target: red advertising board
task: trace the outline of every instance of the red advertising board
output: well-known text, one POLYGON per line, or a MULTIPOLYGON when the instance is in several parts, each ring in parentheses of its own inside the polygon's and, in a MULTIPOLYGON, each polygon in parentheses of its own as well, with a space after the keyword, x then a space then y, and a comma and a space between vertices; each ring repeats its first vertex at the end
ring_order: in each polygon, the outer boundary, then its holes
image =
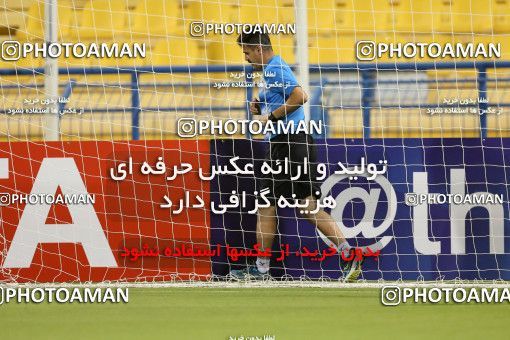
POLYGON ((169 256, 145 257, 135 261, 122 255, 127 248, 148 249, 182 246, 205 249, 209 247, 209 209, 188 208, 178 215, 160 207, 165 196, 174 201, 181 199, 186 191, 203 198, 205 207, 210 205, 209 182, 199 180, 198 168, 208 171, 210 160, 208 141, 174 141, 100 142, 48 142, 44 143, 22 142, 0 144, 0 195, 8 196, 1 207, 0 244, 0 280, 10 282, 76 282, 117 280, 130 281, 153 281, 168 280, 174 277, 189 279, 192 274, 202 278, 211 273, 210 258, 176 257, 169 256), (93 204, 32 203, 27 200, 14 200, 15 195, 36 195, 46 193, 53 195, 83 193, 84 189, 94 200, 93 204), (174 179, 166 179, 183 163, 192 164, 193 170, 174 179), (121 169, 120 165, 132 168, 123 180, 114 180, 111 176, 121 169), (139 171, 144 162, 155 169, 153 174, 144 174, 139 171), (153 166, 159 162, 165 162, 164 174, 153 166))

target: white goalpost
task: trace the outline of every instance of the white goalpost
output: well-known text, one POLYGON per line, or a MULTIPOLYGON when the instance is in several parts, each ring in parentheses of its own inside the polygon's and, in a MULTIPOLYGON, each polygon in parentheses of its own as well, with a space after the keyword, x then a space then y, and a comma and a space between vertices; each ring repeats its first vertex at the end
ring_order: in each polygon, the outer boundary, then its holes
MULTIPOLYGON (((308 8, 306 0, 296 0, 295 4, 296 18, 296 61, 299 80, 306 94, 310 94, 310 88, 309 83, 310 79, 309 74, 308 41, 308 23, 307 19, 308 8)), ((310 104, 306 102, 304 106, 305 112, 305 120, 310 121, 310 104)))
MULTIPOLYGON (((44 70, 44 93, 47 99, 52 99, 53 103, 48 106, 49 111, 46 115, 44 129, 44 139, 47 141, 55 141, 59 140, 60 129, 58 97, 59 83, 58 59, 49 57, 45 59, 44 70)), ((48 45, 58 42, 58 9, 57 4, 58 0, 45 0, 44 11, 45 16, 44 20, 45 26, 45 41, 48 45)))

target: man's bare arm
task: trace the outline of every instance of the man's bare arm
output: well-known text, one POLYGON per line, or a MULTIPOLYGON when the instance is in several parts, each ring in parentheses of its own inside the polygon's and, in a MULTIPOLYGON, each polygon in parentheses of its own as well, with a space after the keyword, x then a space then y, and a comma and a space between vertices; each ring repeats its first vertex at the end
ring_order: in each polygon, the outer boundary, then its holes
POLYGON ((284 105, 281 106, 272 112, 273 116, 277 119, 283 118, 285 116, 295 111, 305 103, 308 101, 308 95, 304 92, 302 88, 298 86, 294 88, 284 105))

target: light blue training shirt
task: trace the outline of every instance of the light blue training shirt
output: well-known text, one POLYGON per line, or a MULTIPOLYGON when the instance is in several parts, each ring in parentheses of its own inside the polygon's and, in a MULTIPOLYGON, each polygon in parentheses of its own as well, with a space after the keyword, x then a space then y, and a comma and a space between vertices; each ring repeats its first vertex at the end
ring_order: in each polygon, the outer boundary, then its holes
MULTIPOLYGON (((265 83, 265 87, 260 89, 259 93, 259 97, 261 112, 264 115, 268 115, 286 102, 294 88, 299 85, 289 65, 279 56, 275 54, 263 69, 263 75, 265 83)), ((305 119, 305 115, 303 107, 301 105, 298 109, 282 118, 285 123, 289 121, 294 121, 295 126, 297 127, 299 122, 305 119)), ((265 139, 271 139, 277 136, 269 134, 265 139)))

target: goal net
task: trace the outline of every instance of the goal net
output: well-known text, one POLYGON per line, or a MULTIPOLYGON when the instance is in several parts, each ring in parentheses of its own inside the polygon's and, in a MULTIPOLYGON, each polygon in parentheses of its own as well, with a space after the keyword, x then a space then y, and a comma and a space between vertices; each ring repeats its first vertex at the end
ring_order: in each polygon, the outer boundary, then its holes
POLYGON ((282 82, 283 64, 272 74, 252 68, 236 39, 240 33, 269 32, 272 51, 292 68, 292 74, 309 97, 304 109, 306 125, 314 136, 321 208, 330 215, 351 246, 365 249, 355 256, 365 257, 360 281, 507 281, 510 277, 509 234, 510 126, 510 1, 504 0, 102 0, 6 0, 0 3, 0 89, 1 93, 0 152, 0 282, 29 283, 92 282, 202 282, 231 280, 229 273, 254 264, 257 257, 270 257, 270 278, 278 281, 339 281, 344 277, 335 245, 301 214, 298 200, 278 200, 276 235, 271 250, 258 249, 256 227, 264 189, 260 180, 268 146, 263 129, 251 122, 250 102, 279 92, 286 101, 296 85, 282 82))

